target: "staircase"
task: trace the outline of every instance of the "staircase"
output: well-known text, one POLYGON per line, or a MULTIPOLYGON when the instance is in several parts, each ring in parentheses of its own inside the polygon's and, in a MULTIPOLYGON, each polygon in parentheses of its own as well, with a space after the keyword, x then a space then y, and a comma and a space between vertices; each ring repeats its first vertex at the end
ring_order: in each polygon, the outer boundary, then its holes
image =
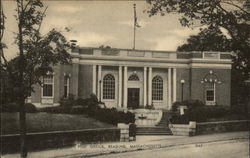
POLYGON ((172 135, 172 133, 168 126, 168 121, 169 113, 164 111, 163 110, 163 114, 161 119, 159 123, 154 127, 137 127, 137 133, 135 134, 140 135, 172 135))

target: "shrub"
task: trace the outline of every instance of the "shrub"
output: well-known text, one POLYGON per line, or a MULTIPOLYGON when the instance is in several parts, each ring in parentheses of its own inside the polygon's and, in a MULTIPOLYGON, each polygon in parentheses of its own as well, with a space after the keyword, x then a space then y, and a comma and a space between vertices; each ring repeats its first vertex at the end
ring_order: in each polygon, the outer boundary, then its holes
POLYGON ((182 115, 176 114, 172 116, 171 121, 171 122, 180 123, 186 123, 190 121, 202 122, 206 122, 208 119, 224 117, 228 115, 229 111, 223 107, 213 106, 203 106, 205 107, 200 107, 190 108, 186 111, 184 115, 182 115))
POLYGON ((98 100, 95 94, 91 94, 90 97, 91 98, 81 99, 83 98, 78 98, 76 101, 76 105, 77 105, 85 107, 90 108, 94 107, 98 105, 98 100))
POLYGON ((204 107, 205 105, 202 101, 198 100, 186 100, 182 102, 181 101, 181 105, 185 105, 190 109, 201 107, 204 107))
POLYGON ((192 109, 202 107, 206 106, 205 105, 202 101, 198 100, 186 100, 182 102, 177 101, 173 103, 172 107, 171 111, 172 109, 172 112, 177 112, 179 107, 183 105, 183 106, 187 106, 189 108, 187 109, 192 109))
POLYGON ((230 110, 231 115, 232 114, 241 115, 248 115, 248 110, 246 106, 238 105, 234 105, 236 106, 232 106, 230 110))
POLYGON ((177 101, 173 103, 171 111, 173 112, 177 112, 178 111, 178 107, 181 105, 183 105, 181 102, 177 101))
POLYGON ((31 113, 33 113, 38 112, 37 108, 31 103, 27 103, 26 102, 25 107, 26 112, 31 113))
POLYGON ((55 113, 69 113, 70 109, 70 107, 62 106, 59 106, 55 107, 48 107, 42 108, 38 111, 42 112, 55 113))
POLYGON ((183 115, 173 115, 170 119, 171 123, 176 124, 188 124, 189 122, 189 118, 187 114, 183 115))
MULTIPOLYGON (((20 107, 19 104, 18 104, 14 102, 12 103, 4 104, 3 103, 0 107, 1 112, 18 112, 20 111, 20 107)), ((38 112, 37 108, 32 104, 30 103, 25 103, 24 106, 25 106, 25 110, 27 113, 31 113, 38 112)))
POLYGON ((204 122, 207 120, 207 112, 205 108, 201 107, 199 108, 195 108, 188 110, 187 110, 189 121, 204 122))
POLYGON ((109 109, 105 109, 97 108, 96 111, 92 113, 92 117, 103 122, 109 123, 115 125, 117 125, 117 123, 126 123, 126 124, 130 123, 134 123, 135 121, 135 115, 133 113, 129 112, 126 113, 124 112, 119 111, 119 112, 114 108, 109 109))
POLYGON ((100 121, 108 123, 115 125, 117 125, 117 123, 134 123, 135 121, 135 117, 133 113, 129 112, 125 113, 126 112, 119 112, 114 108, 110 109, 104 108, 102 108, 97 105, 101 103, 100 101, 99 103, 97 97, 93 94, 91 94, 90 97, 85 99, 79 98, 75 101, 72 96, 64 100, 63 101, 60 106, 56 107, 47 107, 40 110, 42 112, 58 113, 77 114, 85 114, 100 121))
POLYGON ((72 94, 68 94, 70 95, 66 98, 61 98, 59 102, 61 106, 67 106, 65 107, 72 106, 76 105, 76 100, 74 98, 76 97, 72 94))

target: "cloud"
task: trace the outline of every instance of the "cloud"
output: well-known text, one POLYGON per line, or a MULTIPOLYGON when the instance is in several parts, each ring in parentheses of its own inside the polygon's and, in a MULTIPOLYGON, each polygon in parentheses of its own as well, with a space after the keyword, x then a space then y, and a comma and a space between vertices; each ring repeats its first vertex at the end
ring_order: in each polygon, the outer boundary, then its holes
POLYGON ((159 37, 152 39, 148 39, 147 41, 151 43, 154 43, 154 48, 152 49, 159 50, 163 50, 176 51, 177 47, 183 44, 190 35, 193 35, 198 33, 199 32, 199 28, 193 29, 194 30, 187 28, 177 28, 179 29, 166 30, 161 37, 159 37))
POLYGON ((65 5, 61 6, 63 5, 59 6, 61 5, 57 6, 55 6, 52 8, 54 12, 58 12, 63 13, 61 12, 66 13, 75 13, 81 11, 85 10, 84 9, 84 8, 80 6, 75 6, 65 5))
MULTIPOLYGON (((132 27, 134 27, 134 21, 133 20, 130 20, 126 21, 119 21, 118 24, 127 26, 132 27)), ((141 27, 145 28, 145 27, 150 23, 144 20, 139 20, 138 23, 141 27)))
POLYGON ((83 33, 74 34, 76 33, 72 34, 66 35, 67 36, 69 40, 74 39, 78 41, 77 44, 77 45, 82 46, 96 46, 101 45, 108 42, 116 39, 115 37, 108 35, 103 34, 99 34, 95 32, 81 32, 83 33))
POLYGON ((200 32, 200 28, 191 29, 189 28, 181 28, 177 29, 167 30, 164 32, 168 35, 179 37, 189 37, 191 35, 198 34, 200 32))

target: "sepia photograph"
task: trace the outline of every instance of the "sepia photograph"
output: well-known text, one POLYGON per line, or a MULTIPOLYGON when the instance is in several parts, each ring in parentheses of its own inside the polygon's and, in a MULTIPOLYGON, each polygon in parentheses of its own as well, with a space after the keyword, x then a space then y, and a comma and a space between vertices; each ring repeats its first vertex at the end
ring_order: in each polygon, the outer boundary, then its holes
POLYGON ((64 0, 0 0, 0 153, 0 158, 83 158, 87 157, 102 158, 142 158, 225 158, 249 158, 250 154, 249 140, 250 120, 250 0, 64 0))

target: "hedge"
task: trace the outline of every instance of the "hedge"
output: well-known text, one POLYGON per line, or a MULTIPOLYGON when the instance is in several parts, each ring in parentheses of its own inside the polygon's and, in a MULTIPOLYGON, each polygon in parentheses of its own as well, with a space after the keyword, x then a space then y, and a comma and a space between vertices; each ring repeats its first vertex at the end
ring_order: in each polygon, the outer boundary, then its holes
MULTIPOLYGON (((20 107, 19 104, 15 103, 10 103, 6 104, 1 104, 0 107, 0 111, 3 112, 18 112, 20 111, 20 107)), ((33 113, 38 112, 37 108, 32 104, 30 103, 26 103, 24 104, 25 108, 25 111, 28 113, 33 113)))
POLYGON ((43 108, 39 111, 44 112, 56 113, 75 114, 83 114, 96 119, 100 121, 115 125, 117 125, 117 123, 134 123, 135 121, 135 116, 133 113, 129 112, 118 111, 114 108, 108 109, 110 108, 103 108, 99 107, 100 101, 99 103, 97 97, 93 94, 91 94, 90 98, 85 99, 79 98, 75 100, 73 96, 68 97, 70 98, 62 99, 60 100, 61 105, 57 107, 49 107, 43 108))
POLYGON ((175 112, 171 118, 170 121, 173 123, 182 124, 186 124, 190 121, 202 122, 206 122, 208 119, 212 119, 217 118, 224 117, 230 114, 230 110, 225 108, 221 106, 205 106, 201 101, 195 100, 191 100, 189 101, 179 102, 175 102, 174 105, 174 109, 171 111, 175 112), (181 105, 185 105, 189 108, 186 110, 185 109, 185 114, 183 115, 178 114, 180 113, 176 113, 178 108, 181 105))

